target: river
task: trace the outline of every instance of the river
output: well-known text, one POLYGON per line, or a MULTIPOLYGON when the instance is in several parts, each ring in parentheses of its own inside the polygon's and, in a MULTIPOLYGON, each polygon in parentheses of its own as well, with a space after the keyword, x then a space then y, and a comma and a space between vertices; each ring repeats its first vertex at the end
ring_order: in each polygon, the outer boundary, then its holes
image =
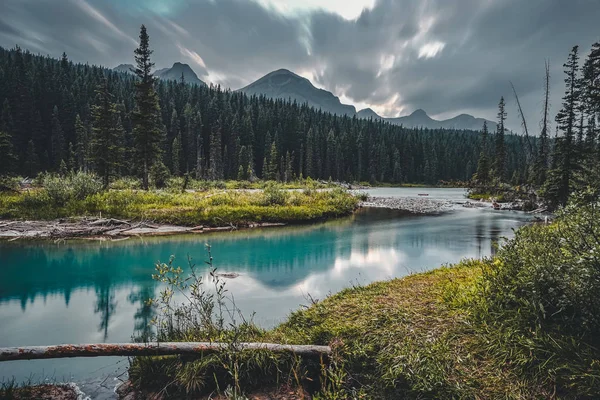
MULTIPOLYGON (((220 272, 235 272, 240 276, 227 280, 227 291, 234 296, 237 304, 246 315, 256 312, 254 319, 260 326, 271 327, 284 320, 289 313, 310 302, 307 298, 321 299, 346 287, 399 277, 435 268, 443 264, 456 262, 464 258, 490 256, 499 237, 511 237, 513 229, 531 220, 529 215, 517 212, 464 208, 457 203, 464 202, 464 189, 380 188, 368 191, 375 196, 416 196, 420 193, 429 193, 429 198, 450 200, 458 204, 453 211, 435 216, 412 216, 402 212, 383 209, 361 209, 354 216, 321 224, 206 234, 155 238, 133 238, 120 242, 70 241, 66 242, 38 241, 0 242, 0 347, 67 343, 126 342, 144 330, 153 312, 145 304, 146 299, 157 295, 161 289, 151 278, 156 260, 166 262, 172 254, 176 264, 186 268, 189 255, 203 271, 207 272, 205 243, 210 243, 215 265, 220 272)), ((85 381, 90 390, 101 382, 108 389, 114 387, 115 376, 126 370, 127 360, 122 358, 96 358, 29 361, 0 363, 0 378, 38 382, 47 378, 60 381, 85 381)), ((108 398, 92 394, 92 398, 108 398)))

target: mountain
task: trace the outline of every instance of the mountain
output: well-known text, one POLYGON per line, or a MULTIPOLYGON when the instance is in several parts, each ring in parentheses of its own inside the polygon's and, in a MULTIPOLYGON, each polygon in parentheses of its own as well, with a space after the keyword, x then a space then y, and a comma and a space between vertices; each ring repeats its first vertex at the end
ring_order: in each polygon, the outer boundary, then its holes
MULTIPOLYGON (((264 95, 268 97, 286 100, 290 99, 302 104, 306 103, 314 108, 340 115, 356 116, 365 119, 383 120, 398 125, 402 125, 408 128, 421 127, 431 129, 438 129, 481 130, 485 119, 477 118, 467 114, 462 114, 448 120, 436 120, 428 116, 424 110, 420 109, 407 116, 395 118, 383 118, 369 108, 364 109, 357 112, 354 106, 341 103, 338 97, 328 91, 314 87, 310 81, 286 69, 279 69, 268 74, 247 86, 238 90, 248 95, 264 95)), ((487 120, 489 132, 495 131, 497 125, 493 122, 487 120)))
MULTIPOLYGON (((447 120, 436 120, 432 118, 422 109, 418 109, 411 114, 410 115, 396 118, 387 118, 386 121, 398 125, 402 125, 411 128, 419 128, 438 129, 442 128, 447 129, 478 130, 482 129, 485 119, 481 118, 477 118, 467 114, 462 114, 447 120)), ((487 121, 489 131, 492 132, 496 130, 496 123, 491 121, 487 121)))
POLYGON ((199 79, 196 74, 188 64, 184 64, 179 62, 175 62, 171 68, 165 68, 154 71, 154 75, 163 80, 175 80, 179 81, 183 73, 185 82, 201 86, 206 86, 206 83, 199 79))
POLYGON ((255 95, 259 96, 262 95, 272 98, 288 100, 289 99, 294 100, 301 104, 308 103, 309 106, 328 112, 339 115, 347 115, 352 116, 356 114, 355 106, 342 104, 339 98, 325 90, 316 88, 309 80, 298 75, 286 69, 281 69, 268 74, 247 86, 238 90, 250 96, 255 95))
POLYGON ((113 67, 113 71, 124 73, 134 74, 135 68, 132 64, 121 64, 114 68, 113 67))
POLYGON ((356 114, 358 118, 367 119, 371 118, 375 120, 383 119, 382 117, 377 114, 370 108, 366 108, 366 109, 361 110, 356 114))

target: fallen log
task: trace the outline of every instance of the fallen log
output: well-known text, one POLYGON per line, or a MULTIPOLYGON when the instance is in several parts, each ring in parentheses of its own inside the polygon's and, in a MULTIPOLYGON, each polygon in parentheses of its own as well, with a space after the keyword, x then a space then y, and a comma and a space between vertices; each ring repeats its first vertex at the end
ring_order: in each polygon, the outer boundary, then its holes
POLYGON ((290 345, 267 343, 239 343, 235 344, 202 342, 165 342, 161 343, 138 343, 90 344, 43 346, 9 347, 0 349, 0 362, 4 361, 86 357, 127 356, 189 355, 208 354, 231 350, 235 351, 252 350, 265 350, 277 353, 290 353, 309 358, 318 358, 330 355, 332 349, 328 346, 304 345, 290 345))

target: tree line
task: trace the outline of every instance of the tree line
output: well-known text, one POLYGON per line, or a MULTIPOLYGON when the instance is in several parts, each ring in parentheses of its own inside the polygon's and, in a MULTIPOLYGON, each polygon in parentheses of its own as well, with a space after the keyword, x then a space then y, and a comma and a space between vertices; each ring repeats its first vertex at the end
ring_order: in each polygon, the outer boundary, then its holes
MULTIPOLYGON (((185 176, 211 180, 232 179, 249 180, 256 179, 289 180, 302 177, 343 181, 364 181, 394 183, 437 183, 441 181, 467 181, 475 174, 486 137, 475 131, 408 128, 377 120, 334 115, 294 102, 244 94, 214 86, 207 87, 188 84, 183 80, 165 81, 154 79, 148 32, 142 25, 138 49, 134 52, 136 67, 132 74, 117 72, 103 67, 72 63, 64 53, 60 60, 33 54, 17 47, 10 50, 0 48, 0 175, 13 174, 32 177, 42 171, 65 173, 76 170, 96 172, 107 185, 118 176, 138 176, 146 189, 151 176, 166 175, 185 176)), ((502 132, 502 172, 507 181, 517 184, 528 181, 529 169, 525 137, 502 132)), ((529 138, 537 152, 538 139, 529 138)))
MULTIPOLYGON (((564 205, 568 201, 570 194, 576 191, 591 190, 597 193, 600 188, 600 149, 598 137, 600 110, 600 42, 596 42, 592 47, 584 63, 580 64, 579 46, 573 47, 564 66, 565 77, 565 91, 560 109, 555 118, 556 130, 554 138, 550 137, 550 126, 549 103, 550 83, 549 64, 546 62, 542 116, 540 127, 539 139, 536 146, 528 146, 525 175, 524 181, 537 189, 539 194, 552 206, 564 205)), ((482 136, 482 145, 476 173, 472 179, 477 185, 497 187, 506 180, 506 174, 504 136, 502 127, 506 117, 504 97, 499 102, 498 127, 492 144, 488 139, 489 133, 485 124, 482 136)), ((526 120, 522 118, 525 134, 528 139, 526 120)))

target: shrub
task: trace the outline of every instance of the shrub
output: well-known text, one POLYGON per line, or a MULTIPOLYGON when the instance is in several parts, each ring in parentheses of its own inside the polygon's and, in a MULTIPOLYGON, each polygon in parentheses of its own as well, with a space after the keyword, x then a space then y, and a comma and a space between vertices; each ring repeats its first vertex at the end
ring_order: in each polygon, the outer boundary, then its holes
POLYGON ((44 189, 52 202, 57 205, 63 205, 73 199, 78 200, 82 200, 91 195, 93 195, 102 191, 102 182, 93 174, 81 172, 77 172, 64 177, 53 174, 48 174, 43 177, 42 181, 44 189))
POLYGON ((70 175, 67 181, 70 181, 72 188, 72 192, 73 198, 78 200, 82 200, 91 195, 93 195, 102 191, 103 187, 102 183, 98 177, 95 174, 87 173, 80 171, 70 175))
POLYGON ((43 179, 43 186, 45 190, 52 202, 58 205, 66 203, 72 196, 72 188, 67 179, 53 174, 46 174, 43 179))
POLYGON ((480 282, 478 295, 473 297, 473 315, 482 325, 485 336, 480 345, 481 349, 493 357, 498 366, 505 366, 508 360, 519 369, 518 373, 537 379, 542 377, 552 383, 560 398, 567 394, 566 398, 598 398, 597 379, 600 374, 598 347, 600 343, 600 248, 600 203, 597 198, 589 204, 575 199, 559 213, 556 222, 551 225, 534 225, 520 229, 512 240, 501 249, 496 258, 487 262, 480 282))
POLYGON ((263 191, 263 205, 285 205, 286 201, 290 194, 285 190, 281 189, 279 185, 273 182, 269 182, 263 191))
POLYGON ((547 330, 559 329, 563 332, 569 331, 576 335, 591 336, 600 336, 600 260, 600 205, 598 201, 583 205, 575 201, 558 214, 557 221, 551 226, 535 225, 519 230, 514 238, 501 250, 486 277, 487 307, 498 312, 518 310, 518 317, 532 326, 540 326, 547 330))

